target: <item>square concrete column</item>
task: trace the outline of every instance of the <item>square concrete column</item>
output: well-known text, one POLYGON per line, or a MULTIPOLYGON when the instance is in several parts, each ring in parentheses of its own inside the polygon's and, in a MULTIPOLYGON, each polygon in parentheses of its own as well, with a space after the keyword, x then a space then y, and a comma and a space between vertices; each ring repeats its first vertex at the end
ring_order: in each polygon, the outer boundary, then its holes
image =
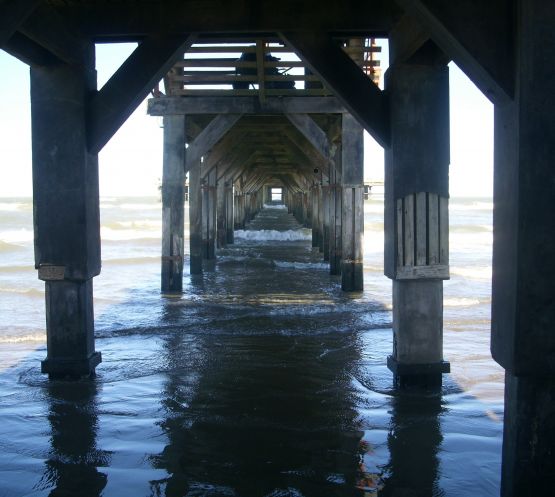
POLYGON ((391 66, 385 77, 391 104, 391 147, 386 149, 385 204, 385 274, 393 280, 393 324, 394 342, 393 353, 388 359, 388 366, 394 374, 397 384, 401 386, 417 385, 435 387, 441 384, 441 374, 449 371, 449 364, 443 361, 443 279, 449 278, 448 223, 449 113, 449 90, 448 67, 442 63, 423 63, 420 58, 418 63, 398 63, 391 66))
POLYGON ((364 169, 363 159, 364 155, 363 128, 350 114, 342 114, 342 145, 341 149, 342 157, 342 172, 341 176, 342 198, 342 243, 341 260, 342 290, 347 291, 363 291, 363 248, 362 244, 364 227, 363 181, 364 169))
POLYGON ((92 374, 102 358, 94 347, 94 320, 92 290, 92 278, 101 272, 98 173, 98 155, 88 154, 86 120, 88 99, 96 87, 96 73, 94 69, 94 47, 91 43, 83 55, 83 65, 70 66, 62 63, 45 67, 31 66, 31 94, 35 261, 39 278, 46 283, 46 300, 47 357, 42 363, 42 372, 54 377, 61 376, 75 377, 92 374))
POLYGON ((545 496, 553 495, 553 476, 555 472, 555 299, 555 223, 553 209, 555 194, 555 88, 554 84, 555 50, 554 36, 555 10, 552 3, 539 0, 517 1, 514 47, 515 89, 513 99, 495 104, 495 116, 492 310, 492 333, 491 348, 493 357, 506 371, 503 455, 501 494, 505 497, 524 495, 545 496))
POLYGON ((162 248, 161 271, 161 290, 165 293, 180 293, 182 289, 184 248, 184 200, 185 178, 185 115, 168 115, 163 117, 164 129, 162 191, 162 248))

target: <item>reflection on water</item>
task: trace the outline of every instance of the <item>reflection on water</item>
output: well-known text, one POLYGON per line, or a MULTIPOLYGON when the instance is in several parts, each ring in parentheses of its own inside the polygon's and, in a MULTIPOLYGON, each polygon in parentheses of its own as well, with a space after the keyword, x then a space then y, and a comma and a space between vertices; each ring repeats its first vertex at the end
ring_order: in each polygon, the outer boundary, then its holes
POLYGON ((356 393, 351 387, 349 370, 355 367, 360 352, 355 338, 352 334, 316 336, 283 336, 272 333, 273 329, 291 329, 291 317, 242 319, 242 327, 266 330, 267 334, 237 336, 229 334, 196 338, 194 346, 177 335, 169 337, 164 347, 170 369, 163 394, 163 400, 166 416, 161 425, 170 442, 161 454, 153 458, 153 464, 166 469, 170 476, 159 485, 165 485, 165 495, 176 496, 203 489, 202 495, 238 495, 242 496, 285 495, 357 495, 355 488, 361 455, 360 442, 362 435, 357 418, 356 393))
POLYGON ((390 460, 384 468, 384 487, 379 496, 390 497, 442 496, 446 494, 438 487, 438 477, 439 461, 438 454, 443 439, 441 431, 439 417, 442 411, 441 397, 398 392, 392 400, 391 428, 388 437, 388 446, 390 454, 390 460))
POLYGON ((46 468, 43 476, 36 489, 52 488, 48 495, 54 497, 70 496, 99 497, 107 483, 107 476, 96 468, 108 466, 110 462, 110 454, 97 448, 96 441, 98 426, 97 408, 96 404, 97 386, 95 382, 83 380, 75 382, 53 381, 45 384, 45 396, 49 405, 48 421, 51 427, 50 452, 45 462, 46 468))

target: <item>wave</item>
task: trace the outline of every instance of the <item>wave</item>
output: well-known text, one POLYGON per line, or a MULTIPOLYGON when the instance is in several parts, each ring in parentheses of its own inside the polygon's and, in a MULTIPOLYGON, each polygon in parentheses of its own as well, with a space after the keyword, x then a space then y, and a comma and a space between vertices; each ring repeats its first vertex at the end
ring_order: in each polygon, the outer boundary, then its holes
POLYGON ((162 224, 162 220, 139 220, 135 221, 118 221, 103 223, 101 228, 112 230, 152 230, 152 231, 156 230, 157 232, 161 231, 162 224))
POLYGON ((0 202, 0 211, 7 212, 14 212, 27 210, 31 210, 32 208, 32 203, 30 202, 26 203, 16 202, 0 202))
POLYGON ((468 307, 478 305, 481 303, 478 299, 467 298, 461 297, 463 298, 446 298, 443 303, 445 307, 468 307))
POLYGON ((39 298, 44 298, 44 290, 40 289, 32 288, 10 288, 0 287, 0 293, 9 294, 14 294, 23 295, 36 298, 41 297, 39 298))
POLYGON ((160 229, 156 231, 152 230, 148 230, 128 229, 124 230, 118 229, 114 229, 103 226, 101 229, 101 240, 120 241, 132 240, 147 239, 153 240, 156 239, 160 239, 161 235, 160 229))
POLYGON ((105 265, 128 265, 157 262, 160 261, 160 256, 144 256, 140 257, 119 258, 109 259, 103 259, 102 264, 105 265))
POLYGON ((6 242, 2 240, 0 240, 0 253, 4 253, 18 251, 23 249, 26 248, 20 245, 6 242))
POLYGON ((276 267, 298 269, 312 269, 329 270, 329 264, 320 262, 311 262, 307 263, 299 262, 275 261, 274 260, 276 267))
POLYGON ((485 200, 477 201, 471 201, 451 200, 450 204, 449 206, 450 210, 463 211, 493 211, 493 201, 483 201, 485 200))
POLYGON ((492 266, 474 266, 472 267, 451 267, 450 270, 451 275, 461 276, 468 279, 486 281, 491 280, 492 276, 492 266))
POLYGON ((283 210, 288 210, 287 206, 283 204, 264 204, 264 209, 283 210))
POLYGON ((118 208, 126 210, 157 210, 161 209, 161 203, 156 200, 151 203, 123 203, 117 206, 118 208))
POLYGON ((9 244, 16 243, 21 243, 33 241, 34 235, 32 230, 23 228, 16 230, 8 230, 0 232, 0 242, 4 242, 9 244))
POLYGON ((246 240, 263 241, 290 241, 311 240, 312 236, 310 230, 306 229, 300 230, 289 230, 285 231, 267 230, 235 230, 235 237, 237 238, 246 240))
POLYGON ((42 343, 46 342, 46 334, 43 330, 42 332, 28 333, 19 335, 17 334, 12 334, 0 335, 0 344, 14 344, 27 342, 42 343))

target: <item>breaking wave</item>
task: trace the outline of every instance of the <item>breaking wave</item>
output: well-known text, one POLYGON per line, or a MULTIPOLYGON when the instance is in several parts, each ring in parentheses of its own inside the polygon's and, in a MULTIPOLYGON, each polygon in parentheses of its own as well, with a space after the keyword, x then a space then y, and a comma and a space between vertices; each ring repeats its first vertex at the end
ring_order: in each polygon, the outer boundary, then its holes
POLYGON ((235 237, 245 240, 260 241, 291 241, 310 240, 312 236, 310 230, 306 229, 300 230, 289 230, 285 231, 267 230, 239 230, 235 231, 235 237))

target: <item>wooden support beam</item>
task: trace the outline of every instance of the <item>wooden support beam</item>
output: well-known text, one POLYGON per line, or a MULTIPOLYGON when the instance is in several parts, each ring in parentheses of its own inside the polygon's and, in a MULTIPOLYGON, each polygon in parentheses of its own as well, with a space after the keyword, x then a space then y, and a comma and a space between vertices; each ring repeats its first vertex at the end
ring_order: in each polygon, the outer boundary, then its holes
POLYGON ((189 97, 164 97, 148 99, 148 114, 154 116, 161 116, 171 114, 224 114, 228 113, 237 114, 290 114, 294 113, 309 114, 318 114, 343 113, 347 112, 345 108, 337 98, 331 96, 323 97, 274 97, 266 96, 265 103, 261 105, 257 97, 227 97, 223 96, 213 97, 187 96, 189 97))
POLYGON ((390 141, 389 124, 389 112, 387 99, 382 92, 373 82, 340 47, 332 39, 326 32, 282 32, 281 37, 295 50, 297 54, 322 81, 329 87, 348 110, 376 140, 381 146, 388 146, 390 141))
POLYGON ((189 146, 187 152, 186 171, 188 171, 192 163, 200 160, 202 156, 207 154, 214 146, 235 124, 241 118, 241 114, 222 114, 215 117, 194 140, 189 146))
POLYGON ((42 0, 2 0, 0 3, 0 48, 3 48, 7 41, 15 34, 18 29, 28 18, 39 4, 42 3, 42 0))
POLYGON ((392 30, 389 35, 389 57, 390 63, 404 62, 410 59, 430 38, 429 32, 418 22, 411 15, 405 15, 392 30))
POLYGON ((207 32, 205 40, 209 42, 221 42, 221 38, 214 39, 214 33, 229 33, 232 42, 240 42, 245 39, 234 39, 233 33, 274 33, 281 30, 300 29, 309 29, 315 26, 324 26, 331 32, 343 32, 347 30, 371 34, 386 34, 399 15, 399 7, 390 0, 374 0, 367 2, 354 1, 342 2, 327 2, 323 4, 321 0, 281 0, 278 9, 274 0, 258 0, 254 1, 234 0, 213 3, 167 0, 163 2, 146 1, 134 2, 131 11, 128 3, 120 1, 100 2, 57 2, 58 7, 67 11, 84 31, 98 37, 111 39, 155 33, 173 32, 171 33, 207 32))
POLYGON ((36 43, 24 35, 18 32, 16 32, 2 47, 6 52, 28 65, 33 66, 50 66, 58 63, 59 61, 53 54, 36 43))
POLYGON ((456 63, 493 103, 507 102, 514 95, 514 71, 515 63, 514 50, 515 20, 516 10, 511 2, 504 0, 492 0, 485 2, 444 2, 437 0, 395 0, 403 9, 421 23, 430 34, 435 43, 449 56, 453 58, 456 63))
POLYGON ((78 34, 72 31, 71 24, 66 21, 53 9, 46 5, 39 5, 21 26, 19 31, 27 37, 51 53, 58 59, 63 62, 72 65, 82 65, 87 54, 88 41, 78 34))
POLYGON ((256 60, 257 76, 259 88, 258 94, 260 103, 264 105, 265 98, 265 94, 264 55, 264 44, 263 40, 259 39, 256 42, 256 60))
POLYGON ((153 36, 146 39, 141 43, 105 85, 92 99, 89 109, 89 131, 88 144, 90 153, 98 153, 147 95, 149 92, 193 42, 195 37, 191 35, 185 37, 157 37, 153 36))
POLYGON ((329 143, 326 134, 310 116, 306 114, 286 114, 286 116, 291 122, 326 160, 329 158, 329 143))

